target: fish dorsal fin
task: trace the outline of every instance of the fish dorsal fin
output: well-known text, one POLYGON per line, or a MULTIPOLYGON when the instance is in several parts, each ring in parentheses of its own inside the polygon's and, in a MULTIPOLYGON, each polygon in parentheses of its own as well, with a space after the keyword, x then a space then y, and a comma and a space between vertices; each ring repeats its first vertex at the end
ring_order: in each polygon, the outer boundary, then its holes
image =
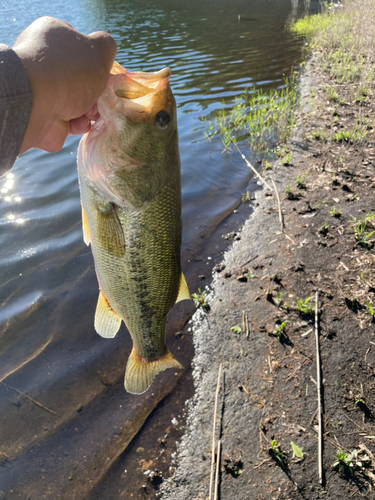
POLYGON ((83 237, 84 243, 87 245, 89 245, 91 240, 89 232, 87 219, 85 211, 81 203, 82 215, 82 219, 83 237))
POLYGON ((130 393, 139 395, 147 391, 156 375, 168 368, 172 368, 183 369, 182 365, 176 360, 167 349, 167 353, 157 360, 153 361, 147 361, 141 358, 137 353, 134 346, 127 363, 124 385, 126 390, 130 393))
POLYGON ((111 307, 101 291, 100 291, 95 314, 95 319, 94 324, 96 332, 101 336, 105 338, 114 338, 120 327, 122 319, 117 315, 111 307))
POLYGON ((192 300, 184 274, 181 271, 180 280, 178 294, 176 301, 176 303, 183 300, 192 300))
POLYGON ((100 245, 111 255, 118 257, 121 257, 125 255, 125 239, 123 230, 119 219, 112 203, 107 202, 97 207, 97 231, 100 245))

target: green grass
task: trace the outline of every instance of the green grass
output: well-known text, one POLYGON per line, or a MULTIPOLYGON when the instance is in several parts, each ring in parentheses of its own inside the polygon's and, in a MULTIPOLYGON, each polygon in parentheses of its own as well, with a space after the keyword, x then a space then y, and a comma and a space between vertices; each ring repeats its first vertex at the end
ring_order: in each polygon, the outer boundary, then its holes
POLYGON ((337 207, 333 207, 333 208, 330 212, 330 213, 333 217, 340 218, 342 214, 341 213, 341 208, 337 209, 335 208, 337 207))
POLYGON ((250 192, 248 189, 245 194, 244 192, 242 195, 242 199, 241 199, 243 203, 249 203, 250 201, 250 192))
POLYGON ((328 223, 324 223, 320 228, 319 231, 322 235, 326 236, 328 233, 329 227, 328 223))
POLYGON ((329 99, 330 102, 336 103, 340 103, 341 101, 339 95, 336 90, 332 87, 331 86, 327 86, 325 89, 326 93, 327 92, 329 99))
POLYGON ((220 137, 224 150, 230 151, 235 143, 246 140, 249 144, 253 153, 259 153, 268 156, 277 143, 284 143, 289 136, 295 124, 295 106, 297 95, 297 85, 294 76, 284 81, 282 88, 268 91, 258 88, 247 89, 239 96, 235 98, 235 104, 230 110, 224 101, 222 107, 218 112, 213 120, 205 122, 206 126, 204 134, 207 139, 211 140, 216 136, 220 137))
POLYGON ((275 331, 273 335, 279 339, 279 341, 282 337, 286 336, 285 335, 284 331, 288 321, 285 321, 278 325, 276 325, 275 331))
POLYGON ((296 183, 298 188, 305 189, 306 187, 306 179, 309 173, 309 171, 308 171, 304 174, 296 177, 296 183))
POLYGON ((304 316, 308 316, 312 315, 314 312, 313 306, 312 308, 309 303, 312 297, 308 297, 304 299, 301 299, 297 297, 295 306, 296 310, 300 315, 304 316))
POLYGON ((201 291, 200 288, 198 288, 198 292, 191 295, 195 305, 198 308, 208 309, 209 307, 208 302, 207 304, 206 298, 207 296, 205 290, 201 291))
POLYGON ((374 228, 374 223, 375 213, 369 213, 366 215, 359 219, 352 216, 351 217, 353 221, 353 226, 350 228, 354 234, 354 238, 356 242, 356 246, 358 245, 368 250, 370 250, 373 246, 373 242, 369 241, 371 237, 375 232, 375 230, 368 231, 369 227, 374 228))
POLYGON ((311 132, 314 139, 321 141, 325 141, 326 139, 326 135, 325 130, 312 130, 312 132, 311 132))
MULTIPOLYGON (((366 100, 374 79, 375 69, 375 57, 373 48, 375 44, 375 3, 371 0, 351 0, 344 3, 344 8, 326 9, 320 14, 306 16, 291 24, 290 30, 297 35, 305 37, 311 49, 318 49, 321 56, 321 65, 332 78, 336 84, 351 83, 352 97, 358 102, 366 100)), ((336 89, 329 86, 325 88, 330 102, 341 104, 341 98, 336 89)))

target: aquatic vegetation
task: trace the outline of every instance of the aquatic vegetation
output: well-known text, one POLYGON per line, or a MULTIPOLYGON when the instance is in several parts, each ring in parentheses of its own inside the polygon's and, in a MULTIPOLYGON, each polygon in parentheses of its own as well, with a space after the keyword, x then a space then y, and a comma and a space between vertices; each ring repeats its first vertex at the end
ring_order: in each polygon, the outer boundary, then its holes
MULTIPOLYGON (((243 94, 235 99, 235 105, 229 110, 224 103, 213 121, 206 121, 206 129, 203 133, 207 139, 211 140, 216 136, 220 137, 224 150, 231 151, 233 144, 246 140, 250 145, 251 151, 265 156, 272 155, 273 149, 277 143, 284 143, 289 136, 295 124, 295 115, 294 111, 297 95, 297 83, 294 74, 291 78, 285 79, 283 84, 279 89, 267 91, 257 88, 246 89, 243 94)), ((266 168, 269 168, 269 163, 265 162, 266 168)))

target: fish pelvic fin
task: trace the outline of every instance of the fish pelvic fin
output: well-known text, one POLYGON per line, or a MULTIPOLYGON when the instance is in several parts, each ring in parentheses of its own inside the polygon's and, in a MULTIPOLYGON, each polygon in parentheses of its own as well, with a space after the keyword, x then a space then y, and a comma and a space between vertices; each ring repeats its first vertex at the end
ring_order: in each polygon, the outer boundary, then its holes
POLYGON ((191 297, 189 290, 184 274, 181 271, 180 280, 178 294, 176 301, 176 303, 183 300, 192 300, 191 297))
POLYGON ((183 367, 172 355, 167 349, 167 353, 157 360, 153 361, 147 361, 141 358, 137 353, 134 347, 128 360, 125 375, 125 379, 124 383, 126 391, 130 393, 139 395, 147 391, 156 375, 168 368, 172 368, 183 369, 183 367))
POLYGON ((84 243, 87 245, 89 245, 91 241, 88 225, 87 218, 85 211, 81 203, 82 215, 82 221, 83 237, 84 243))
POLYGON ((101 290, 100 292, 96 309, 94 324, 95 329, 97 333, 101 336, 105 338, 114 338, 120 327, 122 319, 115 313, 109 304, 107 300, 101 290))

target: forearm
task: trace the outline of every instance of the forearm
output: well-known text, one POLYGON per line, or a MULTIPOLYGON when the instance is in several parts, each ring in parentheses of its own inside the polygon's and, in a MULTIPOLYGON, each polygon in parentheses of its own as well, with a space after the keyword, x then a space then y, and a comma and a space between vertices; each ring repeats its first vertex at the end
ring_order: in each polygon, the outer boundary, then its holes
POLYGON ((9 171, 12 167, 19 153, 31 115, 33 99, 33 95, 26 71, 21 61, 12 49, 4 45, 0 44, 0 177, 9 171))

